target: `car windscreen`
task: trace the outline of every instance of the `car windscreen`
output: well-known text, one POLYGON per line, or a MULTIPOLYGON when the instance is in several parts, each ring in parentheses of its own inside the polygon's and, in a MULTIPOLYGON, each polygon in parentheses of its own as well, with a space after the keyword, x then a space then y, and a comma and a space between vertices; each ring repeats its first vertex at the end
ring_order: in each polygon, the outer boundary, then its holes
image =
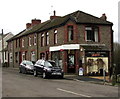
POLYGON ((56 66, 55 62, 50 62, 46 61, 45 64, 46 67, 56 67, 56 66))
POLYGON ((34 64, 30 61, 26 61, 26 64, 28 65, 32 65, 34 64))

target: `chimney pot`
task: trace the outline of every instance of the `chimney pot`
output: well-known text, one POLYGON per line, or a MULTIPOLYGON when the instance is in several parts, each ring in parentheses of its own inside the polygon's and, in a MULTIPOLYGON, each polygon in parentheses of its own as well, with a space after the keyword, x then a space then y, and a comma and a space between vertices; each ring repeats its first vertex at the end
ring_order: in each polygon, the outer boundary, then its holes
POLYGON ((54 16, 56 16, 56 11, 54 10, 53 14, 54 12, 54 16))

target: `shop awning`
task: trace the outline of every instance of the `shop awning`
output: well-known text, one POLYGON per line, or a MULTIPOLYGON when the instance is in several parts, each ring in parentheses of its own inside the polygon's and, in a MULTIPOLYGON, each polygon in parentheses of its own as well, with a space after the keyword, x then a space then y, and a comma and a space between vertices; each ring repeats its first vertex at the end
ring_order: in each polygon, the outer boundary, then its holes
POLYGON ((64 45, 58 46, 54 46, 49 48, 49 51, 53 51, 66 50, 71 50, 80 49, 80 45, 78 44, 66 44, 64 45))

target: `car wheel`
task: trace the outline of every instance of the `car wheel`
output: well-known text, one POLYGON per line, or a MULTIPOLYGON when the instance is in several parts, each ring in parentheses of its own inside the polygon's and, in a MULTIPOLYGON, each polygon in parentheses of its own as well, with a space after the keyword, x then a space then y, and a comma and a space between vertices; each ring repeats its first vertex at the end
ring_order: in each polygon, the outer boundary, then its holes
POLYGON ((24 70, 24 74, 27 74, 27 70, 25 68, 24 70))
POLYGON ((21 69, 20 71, 19 69, 19 73, 22 73, 21 69))
POLYGON ((35 69, 33 74, 36 78, 37 74, 37 71, 35 69))
POLYGON ((47 76, 45 72, 43 72, 43 78, 45 79, 47 76))

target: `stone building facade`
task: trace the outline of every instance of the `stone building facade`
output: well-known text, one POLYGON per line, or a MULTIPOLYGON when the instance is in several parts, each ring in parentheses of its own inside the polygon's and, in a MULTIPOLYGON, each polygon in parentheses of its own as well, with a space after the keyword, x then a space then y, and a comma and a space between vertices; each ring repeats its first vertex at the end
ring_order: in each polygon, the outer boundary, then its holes
POLYGON ((112 65, 112 61, 113 41, 113 31, 112 29, 113 23, 110 22, 106 20, 106 15, 104 14, 99 18, 81 11, 78 11, 71 13, 62 17, 58 16, 56 16, 54 11, 54 15, 49 18, 51 19, 42 23, 41 22, 41 21, 36 19, 32 20, 32 22, 26 24, 26 29, 16 35, 12 38, 8 40, 9 54, 9 58, 10 66, 17 67, 18 67, 21 61, 23 60, 27 60, 36 61, 39 59, 53 60, 57 63, 56 64, 62 67, 65 73, 78 73, 79 68, 82 67, 84 71, 84 75, 98 75, 102 74, 102 71, 105 70, 107 75, 108 73, 109 75, 109 70, 112 65))

